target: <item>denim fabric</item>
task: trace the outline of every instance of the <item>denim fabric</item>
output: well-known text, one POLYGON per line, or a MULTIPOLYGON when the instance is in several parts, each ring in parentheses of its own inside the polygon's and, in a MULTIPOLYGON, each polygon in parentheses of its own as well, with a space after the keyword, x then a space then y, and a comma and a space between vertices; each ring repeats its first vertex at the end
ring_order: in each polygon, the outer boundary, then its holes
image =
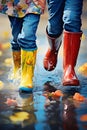
POLYGON ((66 31, 75 32, 81 32, 81 16, 82 12, 83 0, 47 0, 48 6, 49 16, 47 30, 49 35, 53 35, 53 36, 57 35, 56 36, 61 34, 64 28, 66 31))
POLYGON ((20 48, 21 48, 28 51, 35 50, 37 49, 36 40, 36 33, 40 18, 40 15, 34 14, 28 14, 23 18, 10 17, 12 16, 9 17, 11 23, 12 33, 13 38, 11 43, 12 47, 12 50, 20 50, 20 48))
POLYGON ((12 30, 12 37, 13 37, 11 41, 11 46, 12 44, 11 48, 12 46, 12 50, 20 50, 20 46, 17 41, 18 36, 21 31, 22 27, 23 19, 21 18, 19 18, 8 16, 12 30))
POLYGON ((64 24, 64 28, 66 31, 75 32, 81 32, 81 24, 82 26, 81 20, 82 8, 83 4, 83 0, 66 0, 65 5, 63 18, 64 24))

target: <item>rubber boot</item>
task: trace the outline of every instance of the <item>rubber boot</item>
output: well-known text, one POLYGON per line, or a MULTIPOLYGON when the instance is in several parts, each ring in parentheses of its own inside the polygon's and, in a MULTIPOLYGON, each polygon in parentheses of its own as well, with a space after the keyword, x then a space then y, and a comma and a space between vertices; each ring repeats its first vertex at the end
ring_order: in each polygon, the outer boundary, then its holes
POLYGON ((33 83, 34 69, 36 61, 36 55, 37 51, 36 50, 34 51, 29 51, 21 50, 21 63, 22 61, 21 66, 22 64, 21 73, 21 82, 19 87, 19 91, 21 92, 30 93, 33 91, 33 83))
POLYGON ((65 97, 64 97, 63 101, 62 112, 60 112, 64 115, 62 115, 62 119, 63 125, 62 125, 64 130, 78 130, 79 128, 77 124, 76 113, 76 104, 73 102, 72 104, 72 100, 68 99, 65 97))
POLYGON ((61 43, 62 39, 62 35, 61 35, 57 38, 55 38, 48 36, 48 34, 47 34, 49 46, 49 47, 45 55, 43 62, 44 68, 49 71, 51 71, 55 69, 57 63, 57 59, 58 53, 61 43))
POLYGON ((21 66, 21 51, 12 51, 13 59, 13 72, 11 78, 12 79, 18 78, 19 76, 19 70, 21 66))
POLYGON ((74 68, 76 64, 77 59, 80 46, 81 40, 82 32, 76 32, 78 33, 72 32, 70 32, 64 31, 64 37, 63 42, 64 46, 63 51, 64 49, 63 54, 63 68, 64 72, 63 79, 63 85, 65 86, 69 85, 70 86, 79 86, 79 81, 76 75, 74 68))

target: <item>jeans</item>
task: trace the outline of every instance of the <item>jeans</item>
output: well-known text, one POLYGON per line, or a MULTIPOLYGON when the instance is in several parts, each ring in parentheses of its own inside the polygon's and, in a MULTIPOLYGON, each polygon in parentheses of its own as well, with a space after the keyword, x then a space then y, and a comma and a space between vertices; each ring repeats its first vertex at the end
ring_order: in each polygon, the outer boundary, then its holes
POLYGON ((21 48, 27 51, 37 50, 35 49, 37 49, 36 40, 36 33, 40 18, 40 15, 34 14, 27 14, 25 17, 21 18, 14 17, 10 16, 8 16, 9 18, 12 31, 12 35, 13 37, 11 42, 12 48, 12 50, 17 51, 19 51, 21 48))
POLYGON ((49 35, 55 36, 59 36, 62 33, 63 29, 70 32, 81 32, 81 25, 82 25, 81 21, 81 17, 83 4, 83 0, 47 0, 48 6, 48 10, 49 14, 48 23, 47 30, 49 35))

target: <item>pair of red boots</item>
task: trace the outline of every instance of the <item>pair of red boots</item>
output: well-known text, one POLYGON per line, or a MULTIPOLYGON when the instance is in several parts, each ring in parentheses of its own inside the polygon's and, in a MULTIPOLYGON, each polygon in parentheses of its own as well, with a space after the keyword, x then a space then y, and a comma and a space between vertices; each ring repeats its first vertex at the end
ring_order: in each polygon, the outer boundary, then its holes
MULTIPOLYGON (((75 73, 75 70, 74 70, 76 63, 77 59, 80 46, 81 40, 82 32, 77 32, 79 33, 64 31, 63 36, 63 72, 64 70, 63 75, 63 77, 62 82, 63 86, 68 86, 66 85, 74 86, 78 86, 80 84, 78 79, 75 73)), ((55 69, 57 63, 57 59, 58 53, 61 43, 62 39, 60 35, 58 38, 53 38, 48 36, 48 41, 50 46, 49 47, 48 51, 47 51, 43 62, 44 66, 45 69, 49 71, 53 70, 54 69, 55 69)))

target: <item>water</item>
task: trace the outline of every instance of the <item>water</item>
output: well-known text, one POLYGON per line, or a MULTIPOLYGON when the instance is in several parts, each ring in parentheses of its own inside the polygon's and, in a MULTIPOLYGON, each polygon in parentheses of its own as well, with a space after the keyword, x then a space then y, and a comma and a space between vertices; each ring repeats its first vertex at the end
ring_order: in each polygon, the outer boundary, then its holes
MULTIPOLYGON (((60 86, 62 78, 62 60, 62 56, 63 52, 62 51, 62 46, 60 49, 57 66, 55 70, 51 72, 44 70, 43 65, 43 61, 44 55, 47 49, 48 44, 47 43, 47 39, 45 33, 45 27, 41 29, 40 29, 42 26, 42 22, 39 26, 39 29, 37 33, 38 37, 37 42, 38 47, 38 51, 37 60, 35 68, 34 85, 34 90, 33 94, 29 94, 25 95, 23 94, 19 94, 18 89, 19 81, 13 82, 12 82, 8 79, 8 75, 11 74, 12 64, 8 64, 4 62, 7 58, 11 58, 11 52, 10 48, 5 49, 2 51, 2 55, 0 57, 0 80, 4 84, 0 86, 0 129, 3 130, 33 130, 87 130, 87 99, 83 102, 77 101, 73 99, 73 93, 69 92, 69 93, 64 94, 64 96, 55 100, 51 98, 47 98, 43 96, 44 91, 46 91, 50 92, 54 91, 60 86), (8 102, 9 98, 14 100, 14 104, 12 105, 11 106, 8 102)), ((82 42, 81 46, 77 63, 76 70, 78 76, 81 83, 81 86, 80 93, 87 98, 87 77, 83 76, 79 73, 78 72, 78 67, 86 62, 87 62, 87 48, 87 25, 86 23, 87 19, 86 12, 87 14, 87 9, 85 8, 84 7, 83 15, 83 25, 82 27, 84 35, 85 33, 85 38, 82 42)), ((42 17, 42 18, 44 26, 46 27, 47 21, 44 19, 48 17, 46 16, 42 17)), ((1 43, 5 42, 9 40, 9 38, 5 37, 6 38, 1 37, 1 43)), ((2 23, 7 20, 7 24, 9 25, 7 18, 3 16, 1 16, 1 21, 3 21, 2 23)), ((7 31, 10 31, 6 24, 6 28, 5 27, 1 28, 0 33, 4 31, 5 28, 7 31)), ((85 7, 87 2, 85 0, 84 6, 85 7)))

